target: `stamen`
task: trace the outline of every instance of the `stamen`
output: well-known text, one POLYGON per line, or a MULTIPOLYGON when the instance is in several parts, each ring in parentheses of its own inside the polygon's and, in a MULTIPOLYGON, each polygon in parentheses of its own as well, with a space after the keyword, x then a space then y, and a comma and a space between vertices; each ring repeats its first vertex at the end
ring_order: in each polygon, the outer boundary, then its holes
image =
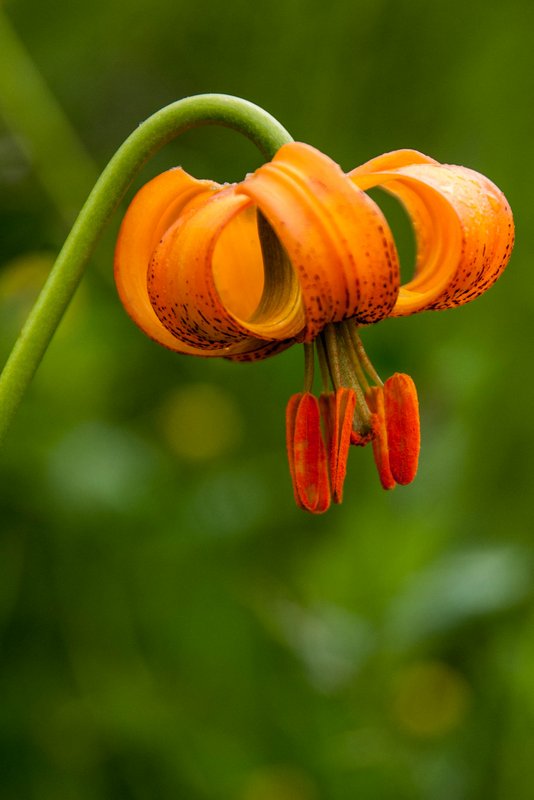
POLYGON ((327 353, 328 363, 333 384, 335 389, 341 388, 341 386, 346 385, 345 376, 343 375, 341 362, 335 330, 333 324, 329 324, 325 328, 323 333, 326 352, 327 353))
POLYGON ((351 362, 351 366, 356 373, 356 377, 363 391, 366 392, 369 388, 369 383, 362 368, 357 350, 350 335, 350 331, 346 323, 341 323, 341 330, 347 351, 352 355, 351 362))
POLYGON ((332 379, 330 374, 329 365, 322 334, 317 337, 315 341, 321 376, 323 392, 328 392, 330 387, 330 383, 332 379))
POLYGON ((321 513, 327 510, 330 504, 330 487, 326 451, 321 432, 318 398, 307 392, 293 395, 289 401, 286 413, 286 434, 288 458, 296 503, 301 508, 314 513, 321 513))
POLYGON ((373 439, 372 440, 373 454, 379 477, 382 487, 386 490, 394 489, 396 482, 390 467, 390 455, 388 445, 388 435, 386 427, 384 404, 384 391, 382 387, 371 387, 367 394, 367 398, 372 414, 373 439))
POLYGON ((367 355, 360 337, 358 333, 358 325, 352 320, 347 320, 345 325, 359 360, 368 375, 378 386, 382 386, 383 382, 374 367, 372 363, 367 355))
POLYGON ((342 387, 334 393, 330 392, 321 394, 319 401, 321 415, 324 425, 328 451, 329 469, 333 503, 342 503, 343 487, 346 475, 347 462, 351 440, 351 434, 356 400, 356 396, 353 389, 342 387))
POLYGON ((339 389, 344 387, 353 389, 356 396, 356 405, 354 414, 353 427, 360 433, 366 432, 370 427, 370 413, 366 402, 364 393, 353 366, 353 359, 349 357, 343 334, 338 325, 330 324, 325 327, 324 338, 328 362, 333 379, 334 388, 339 389))
POLYGON ((415 385, 411 377, 405 374, 396 373, 384 383, 384 399, 385 419, 389 452, 389 461, 392 475, 397 483, 403 485, 409 484, 414 478, 417 472, 420 443, 420 433, 418 400, 415 385))
POLYGON ((304 370, 305 374, 304 379, 304 392, 311 392, 313 387, 314 373, 314 348, 313 343, 304 343, 304 348, 305 366, 304 370))

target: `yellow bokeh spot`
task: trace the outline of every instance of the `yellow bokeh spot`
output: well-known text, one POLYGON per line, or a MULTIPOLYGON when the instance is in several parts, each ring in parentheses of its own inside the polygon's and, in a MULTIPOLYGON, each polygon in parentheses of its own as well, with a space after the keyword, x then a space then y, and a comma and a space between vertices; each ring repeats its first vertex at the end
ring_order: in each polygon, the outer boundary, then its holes
POLYGON ((0 305, 9 303, 10 310, 15 309, 16 315, 24 320, 35 300, 46 279, 54 262, 53 255, 45 253, 33 252, 18 257, 3 265, 0 271, 0 305))
POLYGON ((167 395, 161 407, 159 416, 162 432, 169 446, 176 455, 190 461, 203 461, 227 454, 240 441, 242 430, 242 420, 234 398, 216 385, 197 383, 178 388, 167 395))
POLYGON ((462 723, 468 707, 470 698, 470 687, 462 675, 446 664, 436 661, 421 661, 405 667, 397 676, 394 687, 392 709, 394 718, 400 728, 413 735, 423 737, 431 737, 444 735, 462 723))
POLYGON ((275 767, 259 771, 252 773, 239 800, 318 800, 318 793, 310 777, 304 772, 299 769, 290 767, 275 767))
MULTIPOLYGON (((55 257, 52 253, 40 252, 28 252, 11 260, 0 267, 0 329, 3 335, 16 335, 26 320, 43 287, 54 264, 55 257)), ((66 313, 59 331, 59 335, 71 328, 72 320, 79 318, 80 310, 83 305, 83 289, 78 290, 66 313)))

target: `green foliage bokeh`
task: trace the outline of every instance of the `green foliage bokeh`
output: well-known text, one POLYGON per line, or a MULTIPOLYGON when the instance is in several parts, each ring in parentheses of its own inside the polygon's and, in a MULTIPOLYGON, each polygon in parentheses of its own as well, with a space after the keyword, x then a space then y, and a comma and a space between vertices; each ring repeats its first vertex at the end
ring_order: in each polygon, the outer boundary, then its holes
MULTIPOLYGON (((113 244, 120 214, 102 240, 84 281, 43 362, 0 457, 0 796, 6 800, 354 800, 531 800, 534 782, 534 659, 531 500, 534 427, 529 324, 534 306, 529 260, 534 249, 528 185, 534 58, 531 41, 534 7, 529 1, 424 0, 274 0, 264 3, 168 0, 95 0, 90 4, 12 0, 3 7, 49 97, 73 128, 54 128, 34 104, 17 112, 0 97, 0 350, 5 359, 93 178, 137 123, 176 98, 204 92, 224 92, 249 98, 275 115, 293 136, 325 151, 346 169, 388 150, 412 146, 444 162, 465 164, 487 174, 504 190, 515 212, 518 239, 510 267, 486 296, 460 309, 385 322, 365 332, 365 347, 381 373, 409 372, 420 390, 423 438, 420 473, 411 487, 381 492, 368 449, 351 452, 344 504, 320 518, 295 509, 284 452, 284 410, 289 394, 301 390, 303 359, 298 347, 260 364, 241 365, 175 356, 143 338, 119 305, 112 281, 113 244)), ((137 183, 177 163, 198 177, 235 181, 261 163, 252 145, 233 132, 211 128, 188 132, 149 163, 137 183)), ((8 76, 14 96, 24 99, 30 79, 16 68, 8 76)))

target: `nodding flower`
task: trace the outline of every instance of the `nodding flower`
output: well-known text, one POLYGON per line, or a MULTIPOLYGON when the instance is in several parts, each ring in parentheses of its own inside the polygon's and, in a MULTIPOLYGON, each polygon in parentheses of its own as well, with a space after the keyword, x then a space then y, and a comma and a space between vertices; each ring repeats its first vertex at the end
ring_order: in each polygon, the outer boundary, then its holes
POLYGON ((419 450, 419 415, 416 389, 410 376, 397 372, 383 383, 362 347, 361 330, 383 319, 460 306, 480 296, 496 281, 509 261, 515 232, 511 210, 502 192, 484 176, 464 167, 444 165, 414 150, 401 150, 382 155, 345 174, 333 160, 309 145, 295 142, 281 146, 274 158, 239 183, 223 185, 193 178, 180 168, 172 169, 148 182, 133 199, 121 226, 115 257, 115 278, 122 302, 135 323, 153 340, 181 354, 246 361, 268 358, 296 343, 305 345, 305 390, 290 398, 286 418, 287 450, 297 505, 316 514, 341 501, 350 446, 371 443, 381 484, 386 489, 411 482, 416 475, 419 450), (379 186, 398 199, 411 218, 418 250, 413 277, 402 285, 394 237, 380 208, 365 192, 379 186), (312 393, 314 358, 321 367, 323 390, 318 401, 312 393))

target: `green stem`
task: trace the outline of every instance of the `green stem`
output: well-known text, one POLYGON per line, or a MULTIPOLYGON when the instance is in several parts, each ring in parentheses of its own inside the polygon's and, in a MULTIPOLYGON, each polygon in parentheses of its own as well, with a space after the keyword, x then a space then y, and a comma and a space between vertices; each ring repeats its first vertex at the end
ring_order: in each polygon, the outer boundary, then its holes
POLYGON ((3 439, 58 325, 83 275, 85 267, 103 230, 125 194, 131 181, 146 161, 167 143, 185 131, 207 124, 219 124, 242 133, 256 145, 267 159, 271 159, 282 144, 293 141, 286 130, 264 110, 247 101, 226 95, 206 94, 180 100, 158 111, 139 126, 128 138, 114 155, 96 183, 79 215, 23 328, 0 377, 0 441, 3 439))

